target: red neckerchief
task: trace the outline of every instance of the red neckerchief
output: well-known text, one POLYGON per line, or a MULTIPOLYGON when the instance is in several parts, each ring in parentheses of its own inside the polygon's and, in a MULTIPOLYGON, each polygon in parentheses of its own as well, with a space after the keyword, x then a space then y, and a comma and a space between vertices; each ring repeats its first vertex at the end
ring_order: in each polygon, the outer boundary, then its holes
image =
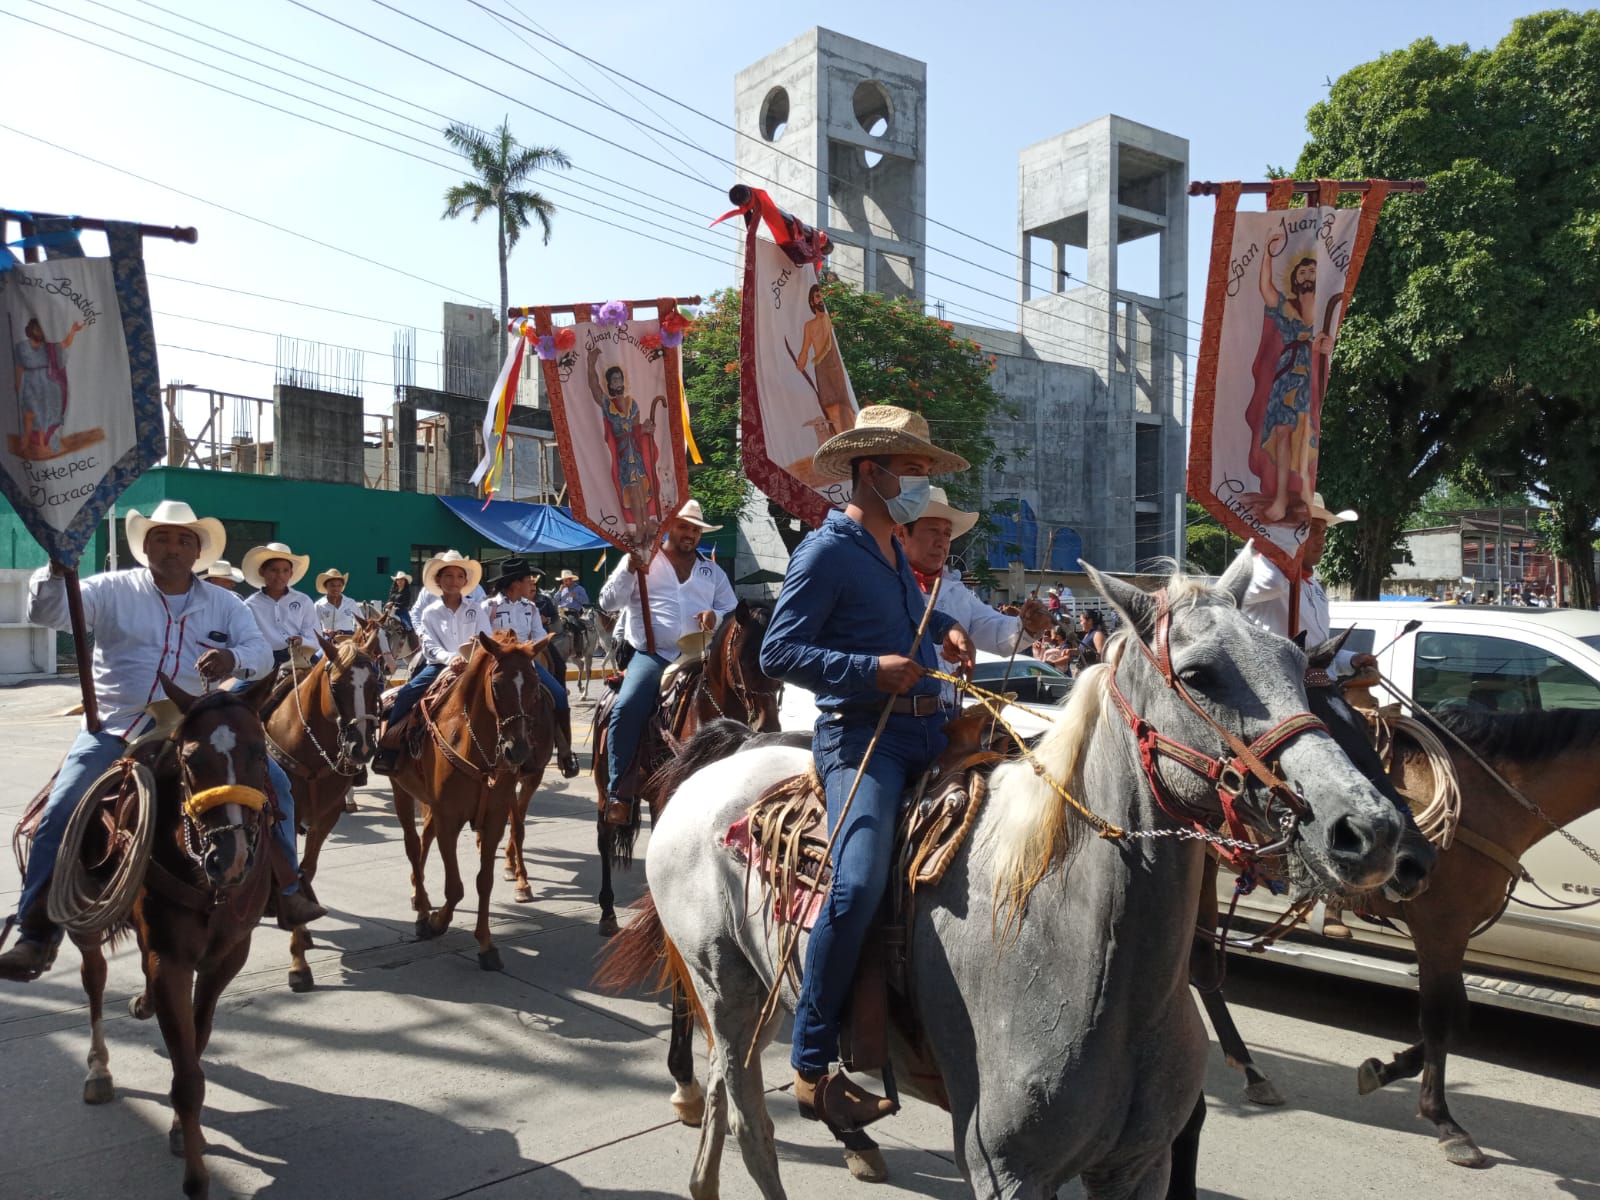
POLYGON ((940 579, 940 574, 937 572, 930 574, 925 574, 914 567, 912 567, 913 572, 924 594, 929 594, 936 580, 940 579))

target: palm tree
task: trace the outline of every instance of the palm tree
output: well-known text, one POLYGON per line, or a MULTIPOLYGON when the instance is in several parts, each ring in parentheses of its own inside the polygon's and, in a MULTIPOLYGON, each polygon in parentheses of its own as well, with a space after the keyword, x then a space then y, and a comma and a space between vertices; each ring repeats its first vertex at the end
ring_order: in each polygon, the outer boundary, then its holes
POLYGON ((497 215, 497 243, 500 289, 499 321, 504 334, 506 310, 509 306, 507 265, 509 256, 524 231, 536 217, 542 230, 544 245, 549 242, 556 205, 539 192, 519 189, 538 170, 571 167, 570 160, 560 148, 521 146, 510 133, 508 117, 499 128, 489 133, 455 122, 443 132, 446 142, 468 159, 477 177, 448 188, 445 194, 446 208, 441 219, 454 218, 470 210, 473 222, 491 208, 497 215))

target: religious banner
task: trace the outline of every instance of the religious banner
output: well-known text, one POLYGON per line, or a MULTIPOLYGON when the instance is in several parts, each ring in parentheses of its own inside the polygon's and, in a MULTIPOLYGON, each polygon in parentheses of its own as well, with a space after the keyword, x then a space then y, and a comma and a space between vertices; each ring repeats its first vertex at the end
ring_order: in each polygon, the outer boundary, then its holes
POLYGON ((1288 208, 1295 187, 1289 179, 1267 185, 1267 212, 1238 212, 1240 182, 1219 184, 1196 385, 1187 482, 1188 493, 1240 538, 1254 539, 1258 550, 1296 579, 1300 548, 1308 533, 1308 507, 1316 490, 1323 403, 1331 355, 1390 184, 1370 180, 1360 207, 1336 207, 1339 184, 1319 184, 1304 207, 1288 208))
POLYGON ((582 304, 563 309, 531 308, 532 327, 521 326, 542 363, 572 517, 608 541, 648 562, 659 547, 661 530, 689 498, 679 349, 688 321, 673 299, 648 302, 612 301, 600 306, 582 304), (571 312, 575 323, 555 326, 552 313, 571 312), (635 316, 635 307, 654 308, 658 315, 647 320, 635 316))
POLYGON ((849 482, 818 478, 811 464, 814 453, 830 436, 853 427, 858 406, 824 301, 817 270, 831 250, 827 236, 781 211, 764 191, 741 186, 729 193, 739 207, 724 217, 742 213, 747 224, 740 330, 741 454, 748 479, 785 510, 816 527, 831 509, 848 501, 849 482), (756 236, 764 225, 773 241, 756 236))
POLYGON ((50 231, 41 220, 39 232, 11 245, 46 248, 51 256, 45 263, 24 264, 8 252, 0 253, 0 461, 0 490, 52 559, 74 567, 101 519, 127 485, 162 456, 165 446, 158 387, 159 380, 138 225, 105 223, 111 258, 84 258, 75 230, 63 227, 50 231))

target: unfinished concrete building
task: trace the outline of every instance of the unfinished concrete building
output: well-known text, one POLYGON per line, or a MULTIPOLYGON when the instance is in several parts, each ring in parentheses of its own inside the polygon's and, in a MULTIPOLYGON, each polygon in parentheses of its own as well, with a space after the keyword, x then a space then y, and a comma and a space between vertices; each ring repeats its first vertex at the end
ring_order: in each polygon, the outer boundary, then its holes
MULTIPOLYGON (((1007 459, 983 481, 985 510, 1014 513, 988 556, 995 567, 1017 559, 1030 568, 1068 572, 1081 556, 1106 569, 1129 570, 1174 551, 1182 531, 1187 391, 1187 140, 1116 116, 1106 116, 1025 149, 1019 154, 1016 274, 1019 290, 1015 328, 955 323, 999 361, 993 385, 1018 410, 992 430, 1007 459), (1148 245, 1139 248, 1140 279, 1125 279, 1118 266, 1125 245, 1154 238, 1154 269, 1148 245), (1050 247, 1043 272, 1030 266, 1041 245, 1050 247)), ((926 280, 926 66, 915 60, 818 27, 738 74, 735 105, 740 180, 767 189, 781 206, 827 231, 836 244, 832 269, 868 290, 907 295, 935 304, 945 298, 926 280)), ((979 238, 1004 243, 998 231, 979 230, 979 238)))

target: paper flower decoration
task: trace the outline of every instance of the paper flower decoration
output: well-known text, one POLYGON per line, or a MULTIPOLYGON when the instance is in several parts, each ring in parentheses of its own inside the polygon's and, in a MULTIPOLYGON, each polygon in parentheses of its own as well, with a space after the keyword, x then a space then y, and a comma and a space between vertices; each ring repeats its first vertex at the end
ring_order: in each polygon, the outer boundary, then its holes
POLYGON ((575 330, 570 326, 562 326, 555 331, 554 338, 556 349, 563 352, 572 349, 576 343, 576 337, 575 330))
POLYGON ((538 338, 536 345, 536 351, 539 358, 545 361, 552 361, 557 358, 558 350, 556 337, 549 335, 544 335, 538 338))
POLYGON ((668 330, 664 324, 659 339, 659 344, 668 348, 676 348, 681 346, 684 337, 682 330, 676 331, 668 330))
POLYGON ((602 305, 595 319, 598 324, 607 325, 620 325, 628 319, 628 310, 625 302, 618 300, 613 300, 602 305))
POLYGON ((663 314, 660 321, 660 326, 663 332, 681 335, 689 326, 690 320, 681 310, 673 309, 663 314))
POLYGON ((665 334, 660 335, 654 334, 646 334, 639 339, 639 346, 648 353, 658 350, 665 344, 665 334))

